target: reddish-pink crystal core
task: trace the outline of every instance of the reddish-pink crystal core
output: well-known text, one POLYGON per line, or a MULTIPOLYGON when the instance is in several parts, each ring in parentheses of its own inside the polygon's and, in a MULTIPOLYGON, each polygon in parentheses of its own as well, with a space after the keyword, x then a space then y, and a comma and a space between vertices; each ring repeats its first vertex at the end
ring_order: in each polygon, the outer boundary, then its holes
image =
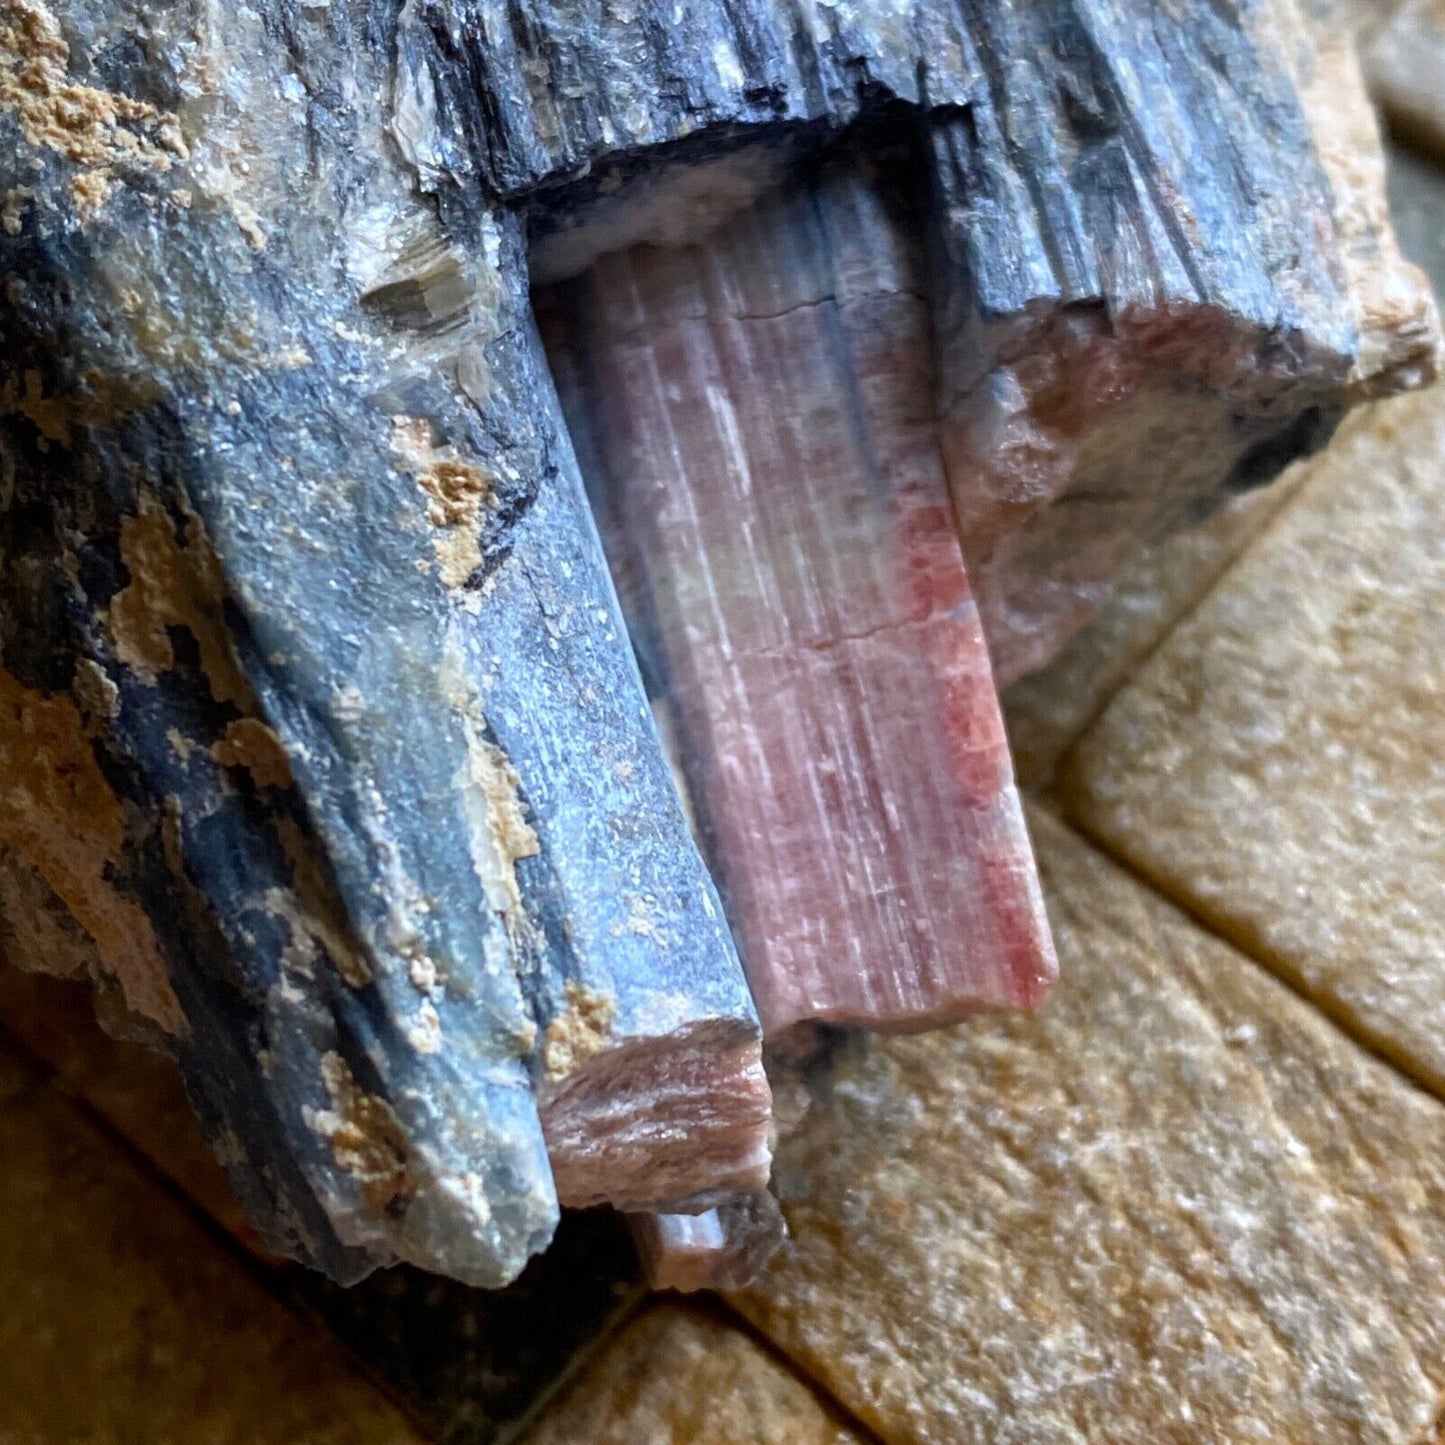
POLYGON ((586 430, 606 480, 605 531, 638 590, 702 827, 767 1034, 776 1035, 808 1020, 914 1030, 983 1009, 1037 1004, 1056 967, 978 615, 957 538, 940 453, 928 318, 910 224, 858 178, 839 177, 764 203, 697 247, 639 247, 600 261, 580 287, 586 430))

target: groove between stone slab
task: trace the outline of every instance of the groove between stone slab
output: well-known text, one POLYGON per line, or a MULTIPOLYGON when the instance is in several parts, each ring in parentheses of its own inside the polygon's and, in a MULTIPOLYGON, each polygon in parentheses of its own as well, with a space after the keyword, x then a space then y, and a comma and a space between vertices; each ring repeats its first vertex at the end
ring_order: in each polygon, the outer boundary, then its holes
MULTIPOLYGON (((434 1438, 417 1416, 415 1409, 362 1357, 352 1350, 321 1318, 302 1307, 287 1292, 276 1287, 281 1274, 267 1269, 261 1260, 244 1248, 225 1228, 107 1118, 76 1091, 66 1085, 61 1075, 45 1060, 31 1050, 5 1026, 0 1023, 0 1044, 26 1060, 37 1076, 31 1087, 49 1089, 119 1151, 128 1162, 183 1208, 213 1242, 219 1245, 247 1277, 306 1327, 321 1327, 343 1357, 374 1392, 394 1407, 424 1440, 434 1438)), ((284 1272, 294 1267, 283 1261, 277 1269, 284 1272)))
MULTIPOLYGON (((1310 485, 1310 477, 1286 474, 1272 481, 1264 491, 1278 493, 1273 506, 1260 520, 1253 533, 1233 552, 1223 559, 1218 569, 1198 593, 1160 632, 1116 682, 1102 694, 1086 717, 1058 748, 1044 779, 1024 789, 1031 799, 1049 802, 1056 813, 1063 807, 1054 796, 1055 782, 1065 758, 1099 721, 1115 699, 1151 661, 1178 628, 1183 627, 1267 535, 1286 510, 1310 485)), ((1007 688, 1001 697, 1006 725, 1008 719, 1007 688)), ((1023 683, 1048 674, 1048 668, 1018 681, 1023 683)), ((1359 425, 1358 419, 1346 418, 1345 427, 1359 425)), ((1107 600, 1095 621, 1104 615, 1111 603, 1107 600)), ((1299 465, 1313 470, 1313 458, 1299 465)), ((1367 417, 1372 409, 1366 406, 1361 410, 1367 417)))
MULTIPOLYGON (((1307 988, 1297 972, 1288 963, 1247 935, 1248 929, 1237 932, 1128 855, 1121 852, 1068 807, 1066 801, 1051 791, 1046 801, 1053 816, 1132 879, 1187 917, 1193 924, 1284 984, 1354 1046, 1383 1064, 1408 1085, 1437 1103, 1445 1103, 1445 1087, 1411 1066, 1386 1036, 1356 1027, 1307 988)), ((1441 1420, 1445 1423, 1445 1404, 1441 1420)))
POLYGON ((598 1355, 610 1343, 643 1312, 654 1297, 644 1284, 640 1284, 624 1297, 618 1306, 586 1343, 574 1351, 555 1379, 539 1393, 526 1410, 516 1421, 499 1429, 492 1445, 508 1445, 525 1440, 550 1407, 598 1355))
POLYGON ((862 1420, 815 1376, 774 1340, 732 1306, 725 1296, 709 1292, 692 1298, 698 1306, 709 1305, 719 1320, 746 1337, 762 1352, 802 1384, 814 1397, 825 1412, 855 1435, 862 1445, 892 1445, 888 1438, 862 1420))
MULTIPOLYGON (((281 1301, 294 1314, 302 1314, 271 1282, 275 1277, 258 1257, 250 1252, 146 1153, 133 1142, 79 1092, 68 1084, 58 1070, 29 1047, 4 1024, 0 1022, 0 1046, 23 1058, 36 1074, 36 1086, 50 1089, 89 1124, 111 1142, 149 1179, 159 1185, 168 1196, 183 1206, 189 1216, 200 1224, 210 1238, 224 1245, 226 1252, 238 1262, 252 1279, 263 1284, 269 1294, 281 1301)), ((0 960, 0 967, 13 967, 8 962, 0 960)))

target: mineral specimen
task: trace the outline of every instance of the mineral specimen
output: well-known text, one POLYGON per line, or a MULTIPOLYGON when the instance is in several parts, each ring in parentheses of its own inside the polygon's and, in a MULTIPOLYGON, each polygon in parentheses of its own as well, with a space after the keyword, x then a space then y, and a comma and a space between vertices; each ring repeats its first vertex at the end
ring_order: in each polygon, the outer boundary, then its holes
MULTIPOLYGON (((835 1017, 872 1016, 869 986, 954 940, 977 952, 963 975, 936 980, 949 1006, 1023 999, 1048 966, 966 582, 938 493, 929 349, 937 347, 944 461, 985 628, 1004 677, 1039 663, 1136 542, 1319 443, 1342 405, 1425 376, 1433 362, 1433 315, 1388 245, 1347 58, 1296 28, 1285 1, 1127 5, 1118 0, 861 0, 798 10, 766 0, 581 6, 542 0, 258 0, 247 6, 114 0, 0 0, 0 830, 0 900, 69 918, 61 953, 97 974, 103 1008, 175 1054, 207 1133, 268 1244, 349 1279, 397 1257, 479 1284, 505 1281, 549 1238, 561 1199, 694 1210, 759 1188, 769 1165, 759 1026, 718 900, 673 789, 533 323, 528 285, 610 267, 637 242, 695 243, 781 182, 790 188, 847 127, 852 146, 910 156, 897 173, 936 261, 909 296, 839 298, 798 313, 777 368, 852 354, 891 453, 817 422, 827 476, 796 475, 774 502, 803 533, 825 482, 863 505, 832 615, 809 618, 797 667, 765 649, 748 683, 815 710, 892 708, 887 728, 835 734, 886 741, 930 788, 868 804, 893 830, 887 879, 854 872, 850 891, 878 893, 866 967, 835 1017), (974 878, 962 941, 941 935, 953 871, 974 878), (865 543, 920 561, 927 606, 865 543), (930 813, 933 798, 997 811, 977 826, 930 813), (832 316, 846 332, 827 353, 805 323, 832 316)), ((811 769, 829 808, 868 792, 873 759, 792 755, 777 798, 794 807, 811 769)), ((759 437, 787 430, 787 398, 731 384, 759 437)), ((900 987, 881 1003, 920 1024, 930 995, 900 987)), ((855 203, 807 202, 841 241, 855 203)), ((733 743, 690 740, 694 767, 718 769, 733 743)), ((807 994, 762 1000, 774 1022, 813 1007, 807 994)), ((733 899, 742 934, 773 922, 733 899)))
POLYGON ((925 289, 911 221, 881 187, 842 165, 751 208, 702 245, 641 246, 603 258, 561 301, 579 352, 568 369, 583 393, 568 420, 596 463, 598 503, 615 562, 642 592, 633 628, 678 720, 679 750, 767 1035, 777 1036, 802 1023, 847 1023, 887 1030, 937 1025, 986 1007, 1035 1004, 1056 971, 983 638, 953 524, 935 422, 925 289))
POLYGON ((1369 1055, 1259 966, 1194 924, 1046 814, 1031 817, 1062 962, 1061 981, 1044 1010, 972 1020, 950 1031, 841 1050, 779 1143, 775 1175, 792 1241, 756 1287, 734 1300, 777 1348, 858 1414, 878 1438, 912 1445, 1054 1445, 1063 1440, 1107 1440, 1122 1445, 1251 1440, 1414 1445, 1434 1434, 1445 1375, 1445 1105, 1369 1055))
POLYGON ((941 113, 927 128, 935 182, 943 440, 962 538, 1000 686, 1040 667, 1093 612, 1140 544, 1200 518, 1234 494, 1271 480, 1288 460, 1318 447, 1356 400, 1422 384, 1437 370, 1439 325, 1424 278, 1400 258, 1388 225, 1377 134, 1347 35, 1306 33, 1290 5, 1149 7, 1153 24, 1141 25, 1133 5, 969 5, 971 54, 979 69, 965 105, 941 113))
POLYGON ((633 1214, 629 1220, 648 1283, 654 1288, 689 1292, 701 1289, 739 1288, 751 1283, 786 1239, 786 1225, 775 1197, 765 1190, 731 1200, 719 1207, 700 1214, 633 1214))
POLYGON ((4 864, 58 898, 98 944, 102 969, 182 1064, 192 1097, 269 1245, 350 1278, 395 1255, 482 1284, 507 1280, 549 1238, 558 1210, 542 1129, 547 1128, 563 1194, 659 1206, 760 1185, 767 1175, 767 1096, 754 1013, 722 916, 673 794, 528 315, 518 223, 455 194, 445 221, 387 131, 396 109, 352 104, 392 85, 390 51, 346 8, 296 13, 273 35, 257 11, 76 5, 62 22, 41 3, 4 6, 0 181, 18 208, 6 232, 5 333, 10 340, 0 695, 4 864))

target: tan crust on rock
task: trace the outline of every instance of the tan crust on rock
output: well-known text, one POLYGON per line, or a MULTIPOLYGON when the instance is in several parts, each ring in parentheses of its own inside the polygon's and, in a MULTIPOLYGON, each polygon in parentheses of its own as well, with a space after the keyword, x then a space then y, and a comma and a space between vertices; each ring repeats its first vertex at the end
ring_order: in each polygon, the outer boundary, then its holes
POLYGON ((269 726, 256 718, 244 717, 229 722, 222 737, 211 748, 212 759, 223 767, 239 768, 249 772, 258 788, 274 787, 284 789, 294 785, 289 763, 279 738, 269 726))
POLYGON ((481 564, 480 529, 492 492, 492 480, 481 467, 447 448, 437 449, 433 446, 430 424, 424 419, 402 415, 393 419, 392 445, 427 498, 426 519, 441 532, 432 545, 441 579, 451 589, 461 588, 481 564))
POLYGON ((182 544, 162 503, 147 492, 140 493, 137 514, 124 520, 121 531, 121 556, 131 580, 112 600, 109 610, 109 625, 117 658, 145 680, 153 682, 176 664, 168 628, 185 627, 197 642, 202 666, 216 701, 233 703, 246 712, 253 709, 252 693, 232 651, 220 613, 222 586, 219 567, 196 517, 188 519, 188 540, 182 544))
POLYGON ((549 1024, 545 1033, 542 1050, 543 1067, 549 1080, 557 1084, 572 1074, 594 1055, 607 1046, 608 1034, 617 1009, 615 999, 569 980, 564 987, 565 1007, 549 1024))
POLYGON ((71 181, 71 198, 82 219, 93 217, 108 198, 118 172, 134 170, 166 171, 187 152, 176 117, 144 101, 80 83, 70 75, 70 48, 55 17, 41 0, 7 0, 0 18, 0 107, 14 114, 29 145, 58 154, 81 167, 71 181))
POLYGON ((397 1117, 386 1101, 359 1088, 347 1062, 336 1052, 328 1052, 321 1059, 321 1073, 331 1104, 330 1110, 309 1113, 308 1122, 314 1131, 329 1141, 338 1166, 348 1172, 357 1182, 370 1209, 379 1214, 389 1213, 406 1203, 415 1192, 405 1136, 397 1117))
POLYGON ((82 715, 67 696, 48 696, 28 688, 0 668, 0 845, 36 870, 95 942, 99 965, 119 983, 128 1009, 171 1035, 183 1032, 187 1026, 148 918, 138 904, 118 889, 112 872, 120 867, 127 832, 123 810, 97 763, 82 715))

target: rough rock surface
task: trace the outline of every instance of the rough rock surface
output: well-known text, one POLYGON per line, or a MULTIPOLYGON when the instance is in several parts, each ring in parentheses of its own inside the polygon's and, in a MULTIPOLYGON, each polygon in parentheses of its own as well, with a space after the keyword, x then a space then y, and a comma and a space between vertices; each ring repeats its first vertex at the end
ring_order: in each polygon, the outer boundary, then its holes
POLYGON ((1060 783, 1070 812, 1148 877, 1300 987, 1349 1028, 1438 1090, 1445 1090, 1445 980, 1440 965, 1445 913, 1438 883, 1445 870, 1445 766, 1439 742, 1445 709, 1445 497, 1440 461, 1445 442, 1445 392, 1437 389, 1379 406, 1370 423, 1342 442, 1256 546, 1114 700, 1068 762, 1060 783))
POLYGON ((893 1445, 909 1442, 1231 1442, 1259 1440, 1414 1442, 1430 1428, 1445 1379, 1445 1107, 1360 1050, 1265 971, 1202 931, 1045 815, 1031 816, 1062 962, 1061 982, 1039 1015, 990 1017, 919 1039, 879 1041, 872 1050, 843 1056, 779 1148, 776 1176, 793 1243, 739 1305, 775 1343, 893 1445))
POLYGON ((605 258, 560 298, 577 354, 567 367, 582 395, 561 389, 614 565, 638 594, 629 617, 647 671, 673 712, 679 756, 767 1038, 818 1022, 894 1030, 933 1026, 988 1007, 1036 1005, 1056 970, 1002 727, 988 656, 953 524, 933 409, 929 329, 915 215, 878 179, 841 163, 741 213, 709 241, 687 247, 642 246, 605 258))
POLYGON ((994 75, 989 97, 932 127, 943 256, 939 296, 945 448, 964 547, 1001 685, 1039 668, 1093 612, 1142 543, 1200 519, 1231 495, 1273 478, 1287 461, 1320 445, 1353 400, 1419 384, 1435 373, 1439 324, 1422 278, 1401 261, 1389 228, 1377 134, 1348 35, 1324 26, 1307 33, 1292 6, 1192 7, 1141 31, 1130 7, 980 6, 978 48, 994 75))
MULTIPOLYGON (((1272 486, 1233 500, 1200 525, 1146 546, 1121 579, 1096 619, 1080 631, 1039 674, 1019 681, 1004 696, 1004 714, 1017 776, 1024 787, 1046 786, 1059 759, 1175 624, 1200 601, 1244 547, 1251 544, 1314 466, 1329 463, 1306 461, 1293 466, 1272 486)), ((1387 147, 1389 210, 1403 253, 1426 272, 1438 299, 1445 291, 1445 172, 1398 146, 1387 147)), ((1337 437, 1343 438, 1351 427, 1369 425, 1367 408, 1348 417, 1337 437)))
POLYGON ((35 1080, 6 1045, 0 1057, 0 1278, 0 1438, 15 1442, 152 1440, 213 1442, 217 1445, 296 1445, 407 1445, 420 1440, 384 1397, 363 1380, 343 1351, 263 1289, 172 1195, 145 1175, 56 1091, 35 1080))
POLYGON ((394 66, 399 16, 357 4, 292 9, 9 0, 0 11, 0 190, 5 193, 6 458, 0 740, 11 784, 0 804, 2 844, 75 915, 127 1004, 176 1053, 208 1132, 269 1244, 350 1279, 397 1255, 484 1284, 510 1279, 552 1233, 558 1209, 533 1088, 540 1080, 559 1167, 582 1198, 597 1194, 591 1118, 600 1085, 623 1143, 660 1113, 658 1180, 674 1192, 626 1201, 659 1204, 765 1173, 766 1095, 753 1010, 714 895, 673 794, 528 313, 520 223, 456 192, 428 197, 394 66), (729 1081, 715 1112, 741 1111, 723 1163, 670 1125, 698 1076, 729 1081), (667 1073, 616 1069, 616 1054, 677 1043, 689 1071, 678 1100, 667 1073))
MULTIPOLYGON (((608 1211, 566 1214, 547 1253, 503 1291, 479 1291, 402 1265, 345 1288, 267 1257, 265 1278, 276 1293, 330 1328, 437 1445, 485 1445, 507 1436, 566 1371, 576 1355, 612 1326, 639 1291, 636 1263, 625 1227, 608 1211)), ((167 1181, 254 1252, 259 1246, 189 1110, 174 1063, 157 1053, 105 1035, 77 986, 7 968, 0 971, 0 1025, 55 1073, 52 1082, 120 1136, 167 1181)), ((129 1170, 126 1186, 144 1201, 156 1193, 154 1184, 129 1170)), ((91 1131, 84 1148, 109 1159, 115 1148, 91 1131)), ((239 1259, 216 1267, 244 1273, 239 1259)))
POLYGON ((654 1306, 626 1327, 522 1439, 522 1445, 859 1445, 860 1436, 829 1414, 809 1389, 733 1325, 675 1305, 654 1306))

